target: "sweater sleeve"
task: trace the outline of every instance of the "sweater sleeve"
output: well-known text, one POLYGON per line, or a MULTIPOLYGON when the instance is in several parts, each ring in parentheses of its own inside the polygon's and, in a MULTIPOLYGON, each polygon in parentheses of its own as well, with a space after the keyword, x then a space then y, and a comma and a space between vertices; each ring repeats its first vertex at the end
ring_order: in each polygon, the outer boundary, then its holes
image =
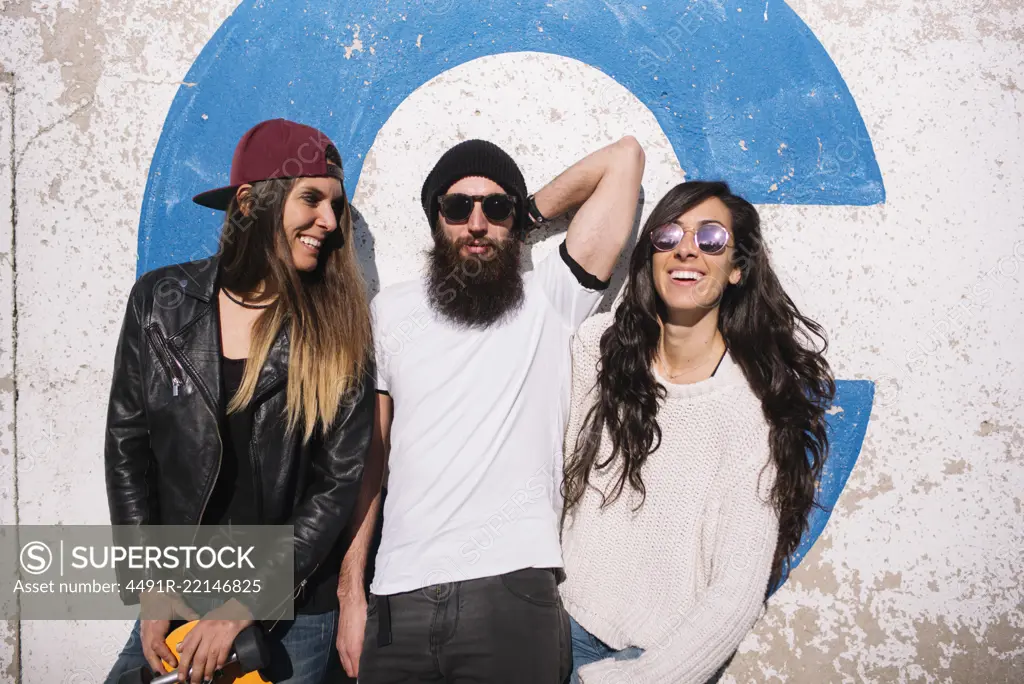
POLYGON ((564 445, 565 454, 573 453, 576 439, 589 405, 587 395, 594 389, 597 378, 597 367, 600 361, 600 337, 608 323, 608 314, 599 314, 586 321, 571 338, 571 376, 570 409, 564 437, 564 445))
POLYGON ((556 467, 553 473, 553 491, 557 492, 556 503, 557 515, 561 517, 563 504, 562 489, 567 459, 571 459, 575 451, 576 441, 587 409, 586 398, 596 383, 596 369, 600 358, 599 347, 600 334, 606 326, 605 315, 599 314, 584 322, 571 339, 570 347, 571 363, 571 375, 570 406, 564 432, 562 448, 556 459, 556 467))
POLYGON ((710 580, 705 592, 689 612, 677 614, 678 619, 659 643, 647 648, 638 659, 618 661, 607 659, 582 667, 579 671, 583 684, 656 684, 668 682, 683 684, 704 684, 736 649, 760 616, 777 542, 778 516, 768 498, 774 481, 774 464, 763 467, 768 461, 767 438, 761 430, 752 430, 750 436, 763 437, 759 446, 749 445, 747 453, 752 455, 734 480, 723 502, 710 580))

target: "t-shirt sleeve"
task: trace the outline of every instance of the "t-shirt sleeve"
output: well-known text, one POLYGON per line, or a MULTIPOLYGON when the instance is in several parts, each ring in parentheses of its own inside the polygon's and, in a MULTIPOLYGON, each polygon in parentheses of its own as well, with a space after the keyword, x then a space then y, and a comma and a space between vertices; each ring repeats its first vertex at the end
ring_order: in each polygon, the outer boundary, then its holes
POLYGON ((386 317, 381 296, 377 295, 371 302, 370 306, 376 368, 376 391, 384 393, 390 393, 389 373, 390 363, 390 357, 385 340, 388 334, 386 317))
POLYGON ((609 284, 609 281, 602 281, 589 273, 570 256, 563 241, 556 252, 549 255, 537 266, 535 276, 538 286, 543 290, 553 307, 562 317, 567 326, 574 330, 596 310, 609 284))

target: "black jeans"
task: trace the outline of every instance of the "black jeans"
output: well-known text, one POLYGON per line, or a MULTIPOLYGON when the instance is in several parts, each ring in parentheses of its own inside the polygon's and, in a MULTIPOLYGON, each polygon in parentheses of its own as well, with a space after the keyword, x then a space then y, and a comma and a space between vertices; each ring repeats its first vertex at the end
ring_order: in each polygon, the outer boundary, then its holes
POLYGON ((568 615, 562 605, 557 587, 559 570, 528 568, 498 576, 434 585, 410 592, 386 596, 371 595, 359 675, 359 684, 388 684, 414 681, 428 681, 464 684, 560 684, 568 679, 572 665, 571 639, 568 615))

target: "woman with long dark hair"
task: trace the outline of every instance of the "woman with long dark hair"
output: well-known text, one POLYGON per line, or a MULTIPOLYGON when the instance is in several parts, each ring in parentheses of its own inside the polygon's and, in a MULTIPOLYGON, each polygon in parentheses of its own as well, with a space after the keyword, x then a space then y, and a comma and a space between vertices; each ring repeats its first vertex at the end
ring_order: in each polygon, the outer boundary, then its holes
POLYGON ((827 345, 820 325, 802 315, 782 287, 769 262, 756 209, 721 182, 687 182, 674 187, 653 209, 632 255, 622 301, 614 311, 584 322, 573 341, 573 390, 564 469, 563 551, 567 577, 561 592, 572 621, 575 679, 586 683, 702 683, 715 679, 759 616, 768 591, 787 571, 786 563, 805 530, 827 449, 825 414, 836 387, 823 353, 827 345))
MULTIPOLYGON (((340 154, 323 132, 279 118, 256 125, 238 142, 231 168, 231 186, 197 195, 197 204, 226 211, 218 253, 210 258, 157 269, 142 276, 132 290, 117 349, 106 431, 106 486, 113 525, 292 525, 294 586, 260 588, 295 604, 295 620, 279 621, 268 632, 271 664, 264 674, 277 683, 319 684, 330 662, 338 616, 337 579, 344 548, 338 542, 354 507, 370 439, 375 399, 369 308, 354 247, 352 218, 344 190, 340 154)), ((118 571, 123 600, 141 603, 141 617, 107 680, 114 683, 123 671, 145 665, 162 674, 161 659, 190 674, 193 684, 210 679, 225 663, 236 635, 254 621, 245 596, 233 598, 205 614, 173 653, 164 642, 173 617, 199 617, 187 601, 150 591, 133 591, 130 577, 118 571)))

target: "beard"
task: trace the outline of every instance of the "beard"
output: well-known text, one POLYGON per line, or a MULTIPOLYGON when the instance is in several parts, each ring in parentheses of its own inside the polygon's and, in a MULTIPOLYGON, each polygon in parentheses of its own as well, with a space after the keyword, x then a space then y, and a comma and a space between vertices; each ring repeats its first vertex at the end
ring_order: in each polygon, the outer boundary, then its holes
POLYGON ((435 234, 435 244, 428 252, 428 300, 434 310, 459 327, 484 329, 502 320, 519 309, 524 301, 524 285, 520 268, 521 244, 516 238, 510 237, 500 242, 489 238, 462 237, 453 242, 439 229, 435 234), (467 244, 491 246, 490 252, 463 257, 459 250, 467 244))

